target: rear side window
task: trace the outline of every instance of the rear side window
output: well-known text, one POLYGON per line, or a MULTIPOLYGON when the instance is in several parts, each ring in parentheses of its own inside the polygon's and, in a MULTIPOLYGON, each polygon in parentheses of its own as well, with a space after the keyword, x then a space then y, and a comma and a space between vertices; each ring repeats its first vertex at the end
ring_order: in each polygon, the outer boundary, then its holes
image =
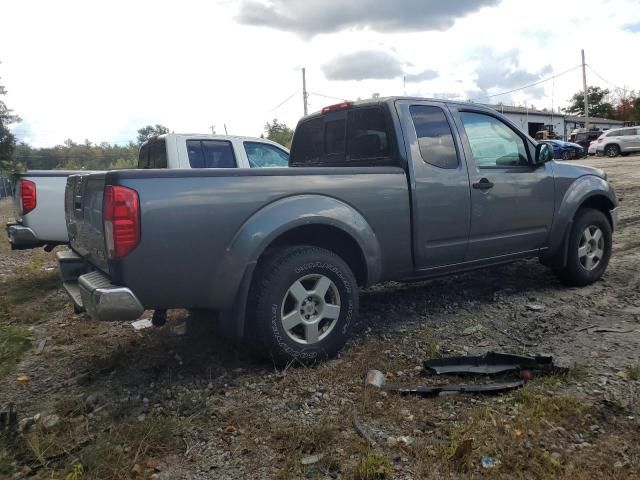
POLYGON ((621 130, 619 135, 622 136, 635 136, 636 134, 636 129, 627 129, 625 130, 621 130))
POLYGON ((139 151, 138 164, 137 168, 140 169, 145 169, 150 167, 148 167, 149 155, 149 146, 148 144, 144 144, 139 151))
POLYGON ((325 122, 325 132, 324 151, 326 155, 337 155, 344 156, 345 148, 345 120, 343 119, 332 121, 325 122))
POLYGON ((138 164, 138 169, 156 169, 167 168, 166 142, 164 138, 154 139, 149 141, 142 146, 139 153, 138 164))
POLYGON ((193 168, 236 168, 236 163, 235 158, 231 142, 219 140, 187 140, 187 150, 190 166, 193 168))
POLYGON ((429 164, 444 169, 456 169, 458 166, 458 158, 451 129, 448 121, 442 109, 434 106, 410 106, 410 112, 415 128, 418 139, 420 153, 424 161, 429 164))
POLYGON ((292 165, 343 165, 347 164, 362 165, 375 165, 390 164, 392 155, 391 139, 386 118, 383 110, 378 107, 364 107, 344 111, 334 112, 302 122, 296 130, 290 156, 292 165))
POLYGON ((349 111, 348 116, 347 141, 347 155, 350 160, 375 159, 390 158, 389 137, 383 111, 379 108, 363 108, 349 111))
POLYGON ((302 164, 315 163, 319 163, 324 151, 323 145, 324 125, 324 119, 319 117, 300 123, 296 129, 291 151, 291 158, 295 159, 295 163, 302 164))
POLYGON ((149 168, 167 168, 167 164, 166 143, 164 139, 160 139, 150 144, 149 155, 149 168))

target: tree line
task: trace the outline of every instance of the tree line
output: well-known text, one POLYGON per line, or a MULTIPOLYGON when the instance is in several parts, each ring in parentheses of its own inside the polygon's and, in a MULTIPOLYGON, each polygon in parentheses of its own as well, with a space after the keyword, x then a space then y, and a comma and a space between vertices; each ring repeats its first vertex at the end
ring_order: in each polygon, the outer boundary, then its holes
MULTIPOLYGON (((628 91, 624 90, 618 90, 612 93, 609 89, 605 89, 595 86, 587 87, 589 113, 590 117, 598 117, 619 120, 625 122, 640 122, 640 93, 633 90, 628 91)), ((584 91, 582 90, 573 95, 570 100, 570 105, 565 109, 565 113, 582 116, 585 114, 584 95, 584 91)))

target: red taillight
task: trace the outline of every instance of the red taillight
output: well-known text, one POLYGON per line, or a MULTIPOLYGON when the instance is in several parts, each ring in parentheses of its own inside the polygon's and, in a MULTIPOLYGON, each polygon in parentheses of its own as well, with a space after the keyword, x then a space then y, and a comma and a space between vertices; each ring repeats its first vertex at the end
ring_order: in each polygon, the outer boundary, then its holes
POLYGON ((104 231, 107 254, 110 259, 124 257, 136 247, 140 240, 140 222, 138 194, 135 190, 120 186, 105 186, 103 201, 103 211, 104 231))
POLYGON ((330 112, 344 109, 350 107, 352 104, 352 102, 346 101, 341 102, 341 103, 328 106, 322 108, 321 112, 322 114, 330 112))
POLYGON ((21 215, 25 215, 35 209, 37 204, 37 197, 36 184, 31 181, 22 179, 19 183, 20 188, 21 210, 21 215))

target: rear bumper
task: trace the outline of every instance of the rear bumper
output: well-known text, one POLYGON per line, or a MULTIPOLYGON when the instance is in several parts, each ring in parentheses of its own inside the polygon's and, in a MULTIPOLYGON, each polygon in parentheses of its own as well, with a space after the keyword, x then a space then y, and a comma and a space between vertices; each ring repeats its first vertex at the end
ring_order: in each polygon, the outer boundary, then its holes
POLYGON ((8 223, 6 226, 7 236, 12 250, 18 250, 35 248, 44 245, 31 229, 17 223, 8 223))
POLYGON ((65 289, 73 301, 77 309, 86 311, 94 320, 114 321, 119 320, 124 321, 137 319, 142 315, 144 308, 141 303, 130 289, 112 284, 109 278, 99 271, 93 271, 86 273, 83 259, 72 251, 63 251, 56 254, 63 283, 65 289))

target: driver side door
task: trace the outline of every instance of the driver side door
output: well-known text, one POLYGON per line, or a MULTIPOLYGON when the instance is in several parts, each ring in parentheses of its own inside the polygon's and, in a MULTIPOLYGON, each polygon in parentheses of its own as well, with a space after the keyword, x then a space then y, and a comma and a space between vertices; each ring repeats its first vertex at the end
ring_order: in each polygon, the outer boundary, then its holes
POLYGON ((465 261, 475 261, 500 257, 516 256, 546 247, 554 210, 554 193, 553 161, 533 168, 534 147, 532 143, 519 131, 499 117, 483 110, 460 109, 456 121, 460 130, 469 172, 471 207, 470 236, 465 261))

